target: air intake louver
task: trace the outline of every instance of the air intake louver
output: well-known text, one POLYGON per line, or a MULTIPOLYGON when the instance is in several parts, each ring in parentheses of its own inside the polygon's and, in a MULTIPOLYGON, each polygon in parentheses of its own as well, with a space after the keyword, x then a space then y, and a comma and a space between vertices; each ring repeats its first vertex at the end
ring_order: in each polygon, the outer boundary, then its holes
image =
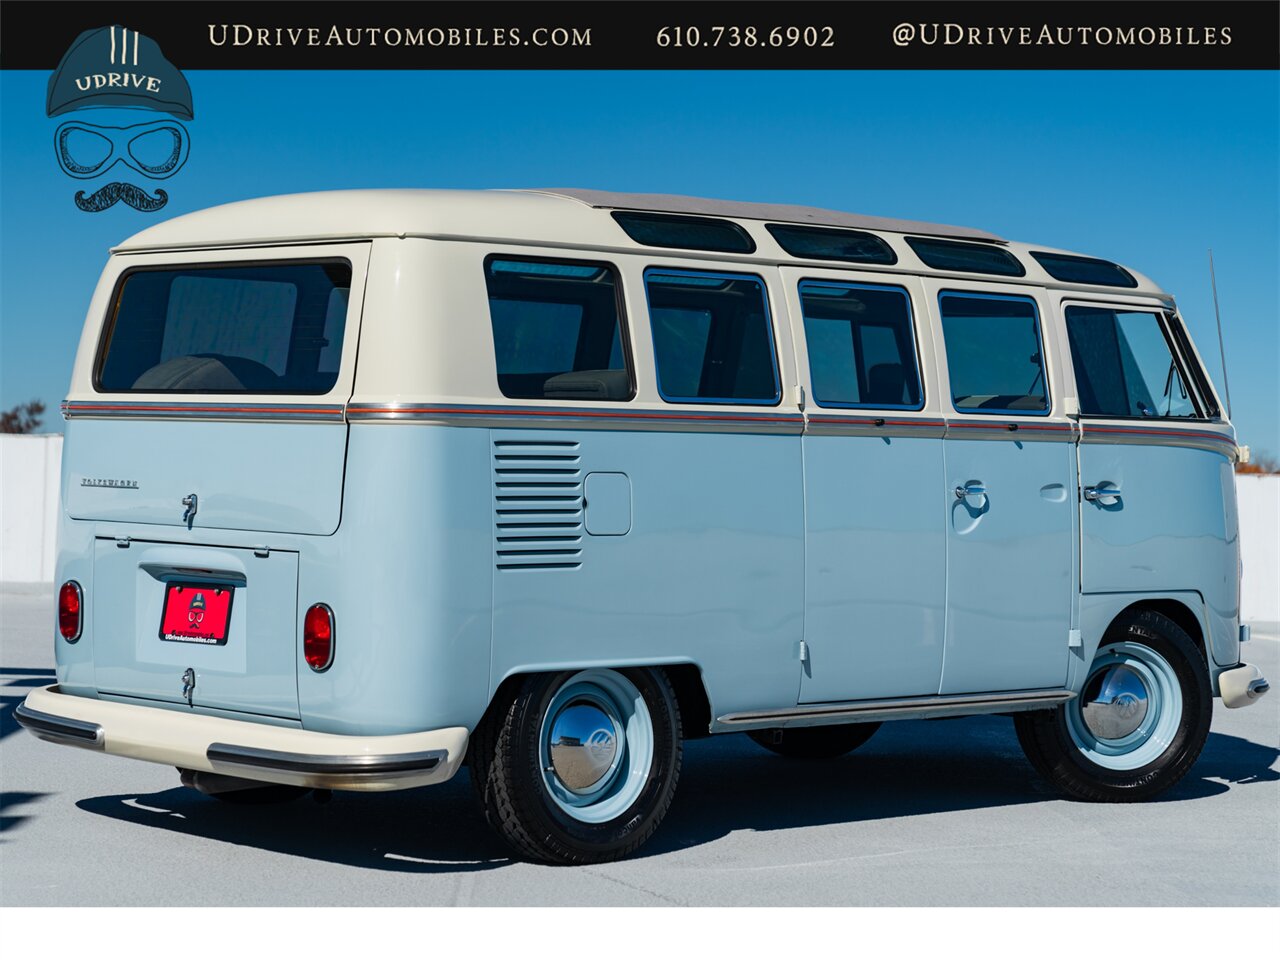
POLYGON ((579 443, 574 440, 493 440, 495 504, 495 563, 499 570, 539 570, 572 569, 580 567, 583 535, 583 476, 580 464, 579 443))

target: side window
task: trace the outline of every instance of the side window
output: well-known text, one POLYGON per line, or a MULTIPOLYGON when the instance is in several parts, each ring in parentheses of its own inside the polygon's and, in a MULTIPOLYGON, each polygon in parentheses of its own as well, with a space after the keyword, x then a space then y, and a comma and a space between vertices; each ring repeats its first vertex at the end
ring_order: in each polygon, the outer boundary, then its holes
POLYGON ((628 369, 616 274, 610 264, 514 259, 492 256, 486 260, 485 270, 499 387, 505 397, 520 399, 627 401, 634 395, 633 380, 628 369))
POLYGON ((847 284, 804 280, 799 285, 814 401, 824 407, 861 407, 922 409, 922 399, 909 296, 904 288, 847 284))
POLYGON ((1155 313, 1069 305, 1066 310, 1066 321, 1080 403, 1080 414, 1126 418, 1195 418, 1197 412, 1162 329, 1159 317, 1155 313))
POLYGON ((1037 311, 1034 301, 1026 297, 943 292, 939 298, 953 406, 959 411, 980 414, 1008 413, 1043 414, 1049 409, 1037 311))
POLYGON ((645 275, 660 395, 669 402, 706 402, 760 404, 776 404, 781 398, 765 286, 760 278, 748 275, 690 272, 649 269, 645 275))

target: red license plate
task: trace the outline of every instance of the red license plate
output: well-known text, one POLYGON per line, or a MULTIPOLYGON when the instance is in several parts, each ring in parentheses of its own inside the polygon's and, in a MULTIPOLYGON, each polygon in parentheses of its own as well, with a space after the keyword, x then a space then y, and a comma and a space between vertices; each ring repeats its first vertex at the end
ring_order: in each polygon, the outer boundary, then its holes
POLYGON ((223 646, 227 641, 234 587, 214 584, 172 583, 167 584, 159 636, 161 640, 223 646))

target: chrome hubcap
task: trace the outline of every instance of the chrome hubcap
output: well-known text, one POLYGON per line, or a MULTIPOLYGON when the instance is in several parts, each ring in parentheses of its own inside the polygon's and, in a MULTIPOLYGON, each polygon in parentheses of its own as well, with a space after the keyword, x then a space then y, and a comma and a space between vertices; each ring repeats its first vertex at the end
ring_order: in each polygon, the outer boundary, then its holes
POLYGON ((1149 693, 1140 675, 1128 666, 1117 664, 1101 671, 1090 680, 1083 694, 1082 714, 1085 727, 1100 740, 1120 740, 1134 733, 1145 720, 1149 706, 1149 693))
POLYGON ((1099 649, 1081 695, 1067 705, 1064 712, 1068 734, 1087 760, 1107 770, 1120 771, 1138 770, 1159 760, 1175 740, 1185 708, 1181 679, 1166 658, 1151 647, 1136 641, 1124 640, 1105 645, 1099 649))
POLYGON ((568 704, 555 716, 550 729, 550 755, 552 771, 565 788, 575 794, 582 795, 592 792, 611 772, 619 751, 619 732, 612 717, 597 704, 580 698, 568 704))
POLYGON ((655 757, 654 726, 643 694, 622 672, 608 669, 586 669, 568 677, 554 693, 544 711, 539 730, 539 762, 547 800, 562 814, 582 823, 605 823, 622 815, 640 798, 650 777, 655 757))

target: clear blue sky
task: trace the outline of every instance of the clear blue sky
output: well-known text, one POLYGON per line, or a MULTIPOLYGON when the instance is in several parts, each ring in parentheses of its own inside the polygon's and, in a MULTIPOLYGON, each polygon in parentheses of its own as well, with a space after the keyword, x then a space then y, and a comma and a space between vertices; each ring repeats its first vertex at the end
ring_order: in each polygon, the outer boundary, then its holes
MULTIPOLYGON (((100 214, 82 214, 71 200, 82 184, 62 174, 53 155, 53 121, 43 111, 47 72, 0 72, 0 408, 41 397, 54 412, 65 392, 85 309, 109 245, 166 216, 252 196, 333 188, 577 186, 809 204, 865 213, 966 224, 1007 236, 1119 260, 1151 276, 1177 296, 1214 380, 1222 387, 1205 248, 1215 249, 1235 418, 1242 442, 1280 456, 1280 143, 1280 76, 1274 73, 1138 72, 821 72, 188 72, 195 105, 190 160, 165 186, 172 199, 160 214, 140 214, 122 204, 100 214)), ((160 116, 138 113, 134 123, 160 116)))

